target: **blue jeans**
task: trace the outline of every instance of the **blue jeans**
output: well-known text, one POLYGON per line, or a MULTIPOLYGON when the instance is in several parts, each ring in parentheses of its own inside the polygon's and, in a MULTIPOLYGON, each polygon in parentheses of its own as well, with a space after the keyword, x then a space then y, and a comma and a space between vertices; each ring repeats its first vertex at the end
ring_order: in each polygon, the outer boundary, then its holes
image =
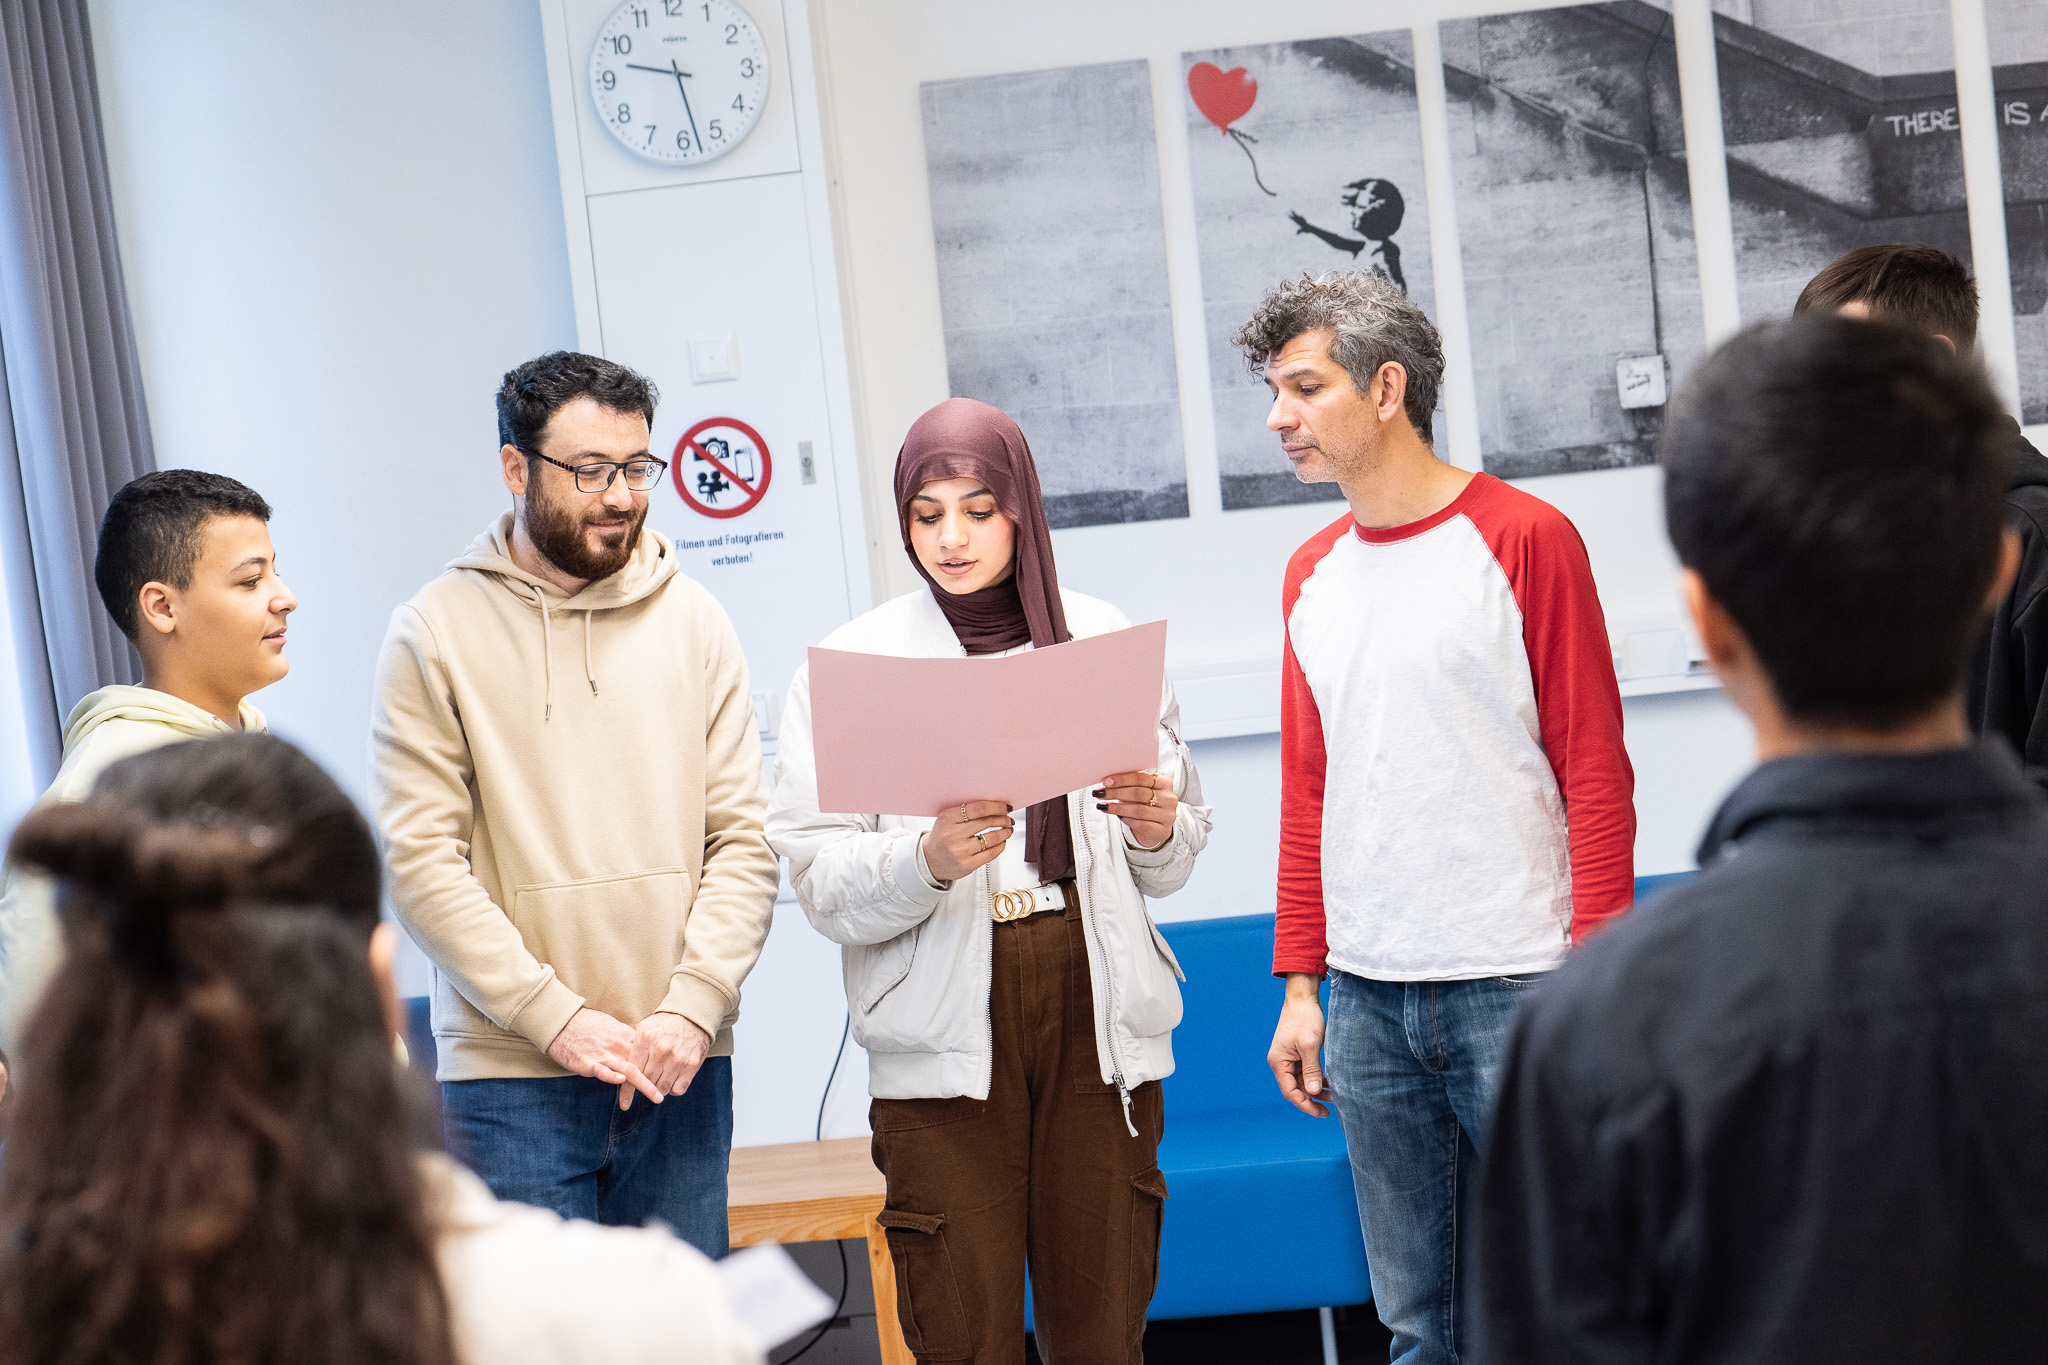
POLYGON ((1461 1194, 1469 1188, 1498 1086, 1504 1046, 1517 1002, 1542 976, 1388 983, 1331 971, 1326 1034, 1327 1070, 1350 1159, 1378 1316, 1393 1336, 1391 1359, 1404 1365, 1454 1365, 1461 1359, 1457 1272, 1461 1262, 1461 1194))
POLYGON ((629 1110, 618 1109, 616 1086, 590 1078, 490 1079, 442 1084, 446 1136, 450 1153, 479 1175, 499 1199, 530 1204, 605 1225, 638 1227, 655 1219, 714 1260, 728 1254, 727 1182, 732 1131, 731 1058, 707 1058, 687 1091, 656 1105, 636 1093, 629 1110))

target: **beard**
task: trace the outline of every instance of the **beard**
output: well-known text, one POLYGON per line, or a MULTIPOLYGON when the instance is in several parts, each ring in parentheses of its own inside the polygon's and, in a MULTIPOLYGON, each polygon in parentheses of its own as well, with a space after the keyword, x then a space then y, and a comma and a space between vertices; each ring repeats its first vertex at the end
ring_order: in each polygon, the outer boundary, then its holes
POLYGON ((591 582, 609 577, 625 567, 637 547, 648 511, 644 504, 628 512, 624 530, 600 537, 594 545, 587 528, 592 521, 608 519, 614 514, 601 506, 586 512, 548 496, 539 480, 530 481, 522 522, 528 536, 539 553, 569 577, 591 582))

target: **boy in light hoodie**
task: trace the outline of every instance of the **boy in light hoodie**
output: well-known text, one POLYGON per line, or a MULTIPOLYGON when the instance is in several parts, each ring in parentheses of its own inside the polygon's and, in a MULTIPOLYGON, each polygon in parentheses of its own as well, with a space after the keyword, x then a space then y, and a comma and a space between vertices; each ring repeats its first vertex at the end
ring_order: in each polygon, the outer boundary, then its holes
MULTIPOLYGON (((61 766, 42 801, 72 801, 86 797, 99 773, 116 760, 160 745, 230 731, 262 731, 267 723, 246 696, 286 676, 286 620, 298 602, 279 577, 267 526, 271 508, 258 493, 230 477, 177 468, 150 473, 127 484, 115 495, 102 522, 95 567, 95 581, 108 612, 136 646, 143 665, 143 684, 106 686, 80 699, 67 720, 61 766)), ((5 1053, 53 967, 59 943, 50 884, 40 875, 0 868, 0 1094, 5 1092, 5 1053)))

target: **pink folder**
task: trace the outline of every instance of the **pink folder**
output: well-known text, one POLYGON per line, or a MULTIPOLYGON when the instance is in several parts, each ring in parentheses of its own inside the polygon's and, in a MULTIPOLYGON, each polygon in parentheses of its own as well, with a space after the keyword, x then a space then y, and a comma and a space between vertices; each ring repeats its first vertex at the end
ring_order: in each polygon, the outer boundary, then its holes
POLYGON ((1164 620, 1004 657, 910 658, 809 648, 810 691, 819 806, 822 812, 927 816, 969 800, 1002 800, 1017 809, 1094 784, 1115 773, 1155 768, 1167 625, 1164 620))

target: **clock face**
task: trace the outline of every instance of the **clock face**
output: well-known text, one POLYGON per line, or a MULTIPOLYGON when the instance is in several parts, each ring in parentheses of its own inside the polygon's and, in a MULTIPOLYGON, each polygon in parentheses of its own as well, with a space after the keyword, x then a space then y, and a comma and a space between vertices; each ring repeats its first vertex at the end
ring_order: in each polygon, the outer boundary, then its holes
POLYGON ((592 52, 589 79, 598 117, 625 148, 641 156, 674 166, 711 161, 738 145, 758 121, 768 90, 767 50, 752 20, 731 0, 624 0, 602 26, 592 52))

